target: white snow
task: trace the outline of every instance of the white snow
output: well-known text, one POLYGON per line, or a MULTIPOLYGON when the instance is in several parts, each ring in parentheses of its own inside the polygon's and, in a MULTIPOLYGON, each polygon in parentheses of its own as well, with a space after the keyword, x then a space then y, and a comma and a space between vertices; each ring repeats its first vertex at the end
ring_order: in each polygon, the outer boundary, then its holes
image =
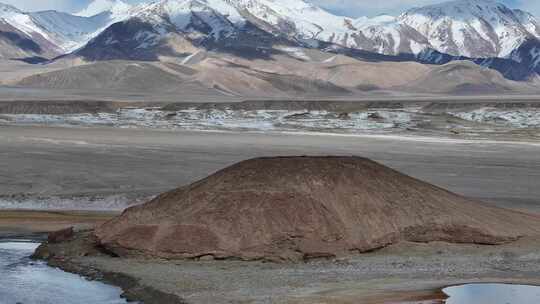
MULTIPOLYGON (((192 31, 187 27, 195 17, 210 26, 210 35, 216 38, 227 37, 236 33, 246 22, 246 12, 273 27, 273 31, 279 31, 315 47, 318 41, 325 41, 352 48, 362 48, 355 36, 361 34, 371 41, 376 52, 392 55, 409 50, 416 56, 429 48, 448 54, 475 57, 509 56, 528 37, 534 36, 540 38, 540 25, 534 16, 519 10, 512 10, 497 2, 489 0, 458 0, 411 9, 397 17, 386 15, 353 19, 332 14, 304 0, 157 0, 153 2, 131 5, 121 0, 95 0, 75 16, 56 12, 24 13, 10 6, 0 6, 0 17, 29 35, 36 33, 55 43, 67 53, 81 47, 112 24, 135 17, 150 22, 161 35, 167 34, 171 22, 181 31, 192 31), (408 27, 415 29, 420 35, 411 35, 408 27)), ((157 38, 153 37, 141 42, 139 49, 153 46, 157 38)), ((306 59, 300 52, 289 52, 293 55, 306 59)))
POLYGON ((277 47, 277 49, 287 53, 288 54, 292 57, 296 58, 301 60, 310 61, 311 59, 304 51, 302 48, 290 47, 277 47))
MULTIPOLYGON (((347 135, 357 136, 393 134, 397 136, 410 136, 414 130, 422 132, 424 123, 430 124, 434 118, 432 114, 427 115, 418 106, 404 109, 375 109, 346 113, 326 111, 302 110, 291 111, 285 110, 243 110, 221 109, 199 109, 193 108, 175 111, 164 111, 157 108, 125 108, 113 113, 53 115, 29 114, 8 114, 0 115, 0 125, 47 125, 67 127, 81 127, 104 126, 119 128, 140 128, 213 132, 247 132, 308 134, 347 135)), ((484 140, 483 134, 501 131, 505 132, 520 129, 526 129, 531 131, 540 130, 540 108, 491 108, 487 107, 473 110, 448 112, 449 115, 480 124, 473 127, 468 123, 452 122, 442 127, 447 130, 465 130, 469 136, 484 140)), ((39 138, 24 138, 30 141, 41 141, 54 144, 62 142, 39 138)), ((97 145, 93 143, 74 141, 69 144, 80 145, 97 145)), ((0 199, 0 208, 10 205, 0 199)), ((27 206, 32 206, 30 201, 27 206)))
MULTIPOLYGON (((191 22, 194 15, 202 20, 211 27, 213 36, 218 38, 223 35, 227 36, 233 32, 235 26, 239 26, 243 24, 245 20, 234 6, 227 0, 163 0, 162 2, 149 6, 147 10, 152 10, 164 13, 178 29, 184 30, 191 22)), ((144 11, 141 13, 147 15, 144 11)))
POLYGON ((398 22, 410 26, 429 39, 430 44, 438 51, 454 55, 461 55, 473 57, 478 57, 482 51, 487 55, 490 50, 479 50, 473 48, 481 42, 489 44, 495 56, 506 57, 529 36, 539 37, 538 32, 535 30, 539 24, 532 16, 521 11, 509 9, 501 3, 490 0, 458 0, 412 9, 403 14, 398 18, 398 22), (458 49, 453 49, 454 44, 458 49))
POLYGON ((517 128, 540 128, 540 109, 509 109, 487 108, 482 108, 473 111, 463 112, 452 112, 451 114, 462 119, 476 122, 494 124, 505 125, 517 128))
POLYGON ((123 195, 110 195, 112 196, 92 197, 72 197, 68 198, 58 197, 23 197, 19 198, 9 197, 0 197, 0 210, 5 209, 32 210, 71 210, 100 211, 106 210, 111 211, 121 211, 128 207, 150 200, 152 198, 146 197, 137 199, 129 198, 123 195))
POLYGON ((536 47, 535 47, 530 50, 530 54, 533 60, 533 68, 537 68, 540 64, 540 49, 536 47))
POLYGON ((169 112, 151 108, 126 108, 113 113, 83 114, 55 115, 27 114, 1 115, 0 123, 17 124, 75 126, 91 126, 98 125, 125 128, 151 128, 201 130, 233 130, 290 132, 297 131, 313 131, 335 133, 352 133, 368 131, 380 131, 403 128, 413 126, 411 112, 381 109, 349 113, 345 118, 338 113, 325 111, 308 111, 266 110, 241 111, 213 109, 209 110, 190 109, 173 112, 169 112))
POLYGON ((134 38, 140 43, 136 48, 137 49, 142 49, 149 48, 158 44, 161 38, 161 36, 157 34, 151 32, 145 31, 139 31, 135 36, 134 38))
POLYGON ((410 43, 410 48, 413 54, 418 54, 425 50, 425 45, 423 45, 413 40, 411 40, 410 43))
POLYGON ((131 9, 131 5, 128 4, 120 0, 93 0, 87 7, 74 15, 84 17, 90 17, 98 15, 105 12, 109 12, 114 15, 119 15, 123 14, 127 12, 131 9))
POLYGON ((110 24, 109 19, 96 17, 90 18, 79 17, 64 13, 53 11, 47 11, 43 12, 29 13, 32 20, 47 32, 49 36, 49 40, 59 46, 66 52, 70 52, 81 47, 98 34, 106 27, 110 24))
POLYGON ((0 7, 0 18, 12 26, 31 37, 35 34, 38 34, 47 39, 49 35, 37 24, 34 21, 29 15, 22 12, 10 6, 4 5, 0 7))
POLYGON ((321 63, 332 63, 337 59, 337 55, 333 55, 335 56, 332 56, 327 59, 326 59, 321 63))
POLYGON ((194 53, 190 55, 189 55, 182 60, 183 61, 180 63, 184 65, 189 64, 190 60, 196 56, 198 53, 199 55, 199 51, 198 51, 194 53))
POLYGON ((38 35, 49 41, 67 54, 81 47, 104 30, 113 23, 122 20, 131 16, 129 12, 130 6, 119 0, 96 0, 90 4, 87 13, 77 16, 65 13, 54 11, 49 11, 25 13, 10 6, 4 5, 0 5, 0 18, 9 24, 32 38, 38 35), (109 15, 90 17, 85 16, 93 16, 91 9, 98 13, 109 12, 109 15))

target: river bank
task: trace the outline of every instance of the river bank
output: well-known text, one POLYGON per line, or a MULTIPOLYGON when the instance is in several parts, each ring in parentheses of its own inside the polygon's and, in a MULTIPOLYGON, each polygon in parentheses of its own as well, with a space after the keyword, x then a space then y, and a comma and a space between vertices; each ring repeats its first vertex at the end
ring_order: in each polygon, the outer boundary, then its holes
POLYGON ((96 211, 92 212, 86 211, 61 211, 27 210, 0 210, 0 238, 16 237, 19 238, 27 236, 36 236, 41 238, 48 233, 70 227, 76 227, 79 229, 90 229, 106 221, 119 214, 118 212, 104 211, 96 211))
POLYGON ((178 261, 169 261, 161 259, 122 259, 113 257, 94 248, 87 238, 92 228, 119 213, 111 212, 75 212, 19 211, 0 211, 0 235, 32 237, 43 241, 44 232, 72 226, 82 230, 74 240, 65 244, 52 244, 48 246, 49 253, 37 257, 45 259, 50 266, 122 288, 124 297, 129 300, 163 304, 192 303, 324 303, 341 304, 358 303, 375 304, 408 302, 417 303, 434 303, 443 296, 438 292, 443 286, 475 282, 504 282, 526 284, 540 284, 540 238, 528 238, 500 246, 458 245, 438 242, 428 244, 402 243, 371 253, 356 255, 334 260, 319 260, 298 264, 282 264, 220 260, 178 261))
MULTIPOLYGON (((138 300, 148 304, 162 303, 326 303, 339 304, 360 303, 373 304, 410 302, 433 303, 441 298, 440 288, 445 286, 473 282, 504 282, 526 284, 540 284, 540 238, 529 238, 501 246, 460 245, 441 243, 419 244, 403 243, 370 253, 333 260, 319 260, 297 264, 283 264, 219 260, 211 261, 170 261, 159 259, 120 259, 91 248, 85 238, 64 244, 49 244, 47 261, 50 266, 122 288, 124 297, 129 300, 138 300), (74 248, 72 242, 80 242, 74 248)), ((0 215, 1 235, 8 236, 23 232, 22 236, 44 237, 38 232, 67 226, 88 227, 108 219, 112 214, 86 214, 78 212, 57 212, 11 211, 9 217, 4 210, 0 215), (23 227, 18 219, 30 217, 34 220, 33 225, 23 227)), ((81 235, 89 235, 88 230, 81 235)))
POLYGON ((144 303, 293 303, 301 304, 314 303, 350 304, 355 303, 377 304, 425 301, 429 304, 441 299, 440 288, 451 285, 484 282, 499 282, 538 285, 540 281, 540 238, 525 238, 513 243, 499 246, 460 245, 438 242, 426 244, 402 243, 370 253, 329 260, 316 260, 305 263, 291 264, 234 261, 228 260, 179 260, 116 258, 94 248, 89 233, 80 234, 68 243, 52 244, 38 250, 38 255, 46 256, 50 265, 115 284, 124 288, 130 299, 144 299, 144 303))
MULTIPOLYGON (((69 211, 7 210, 0 210, 0 266, 7 266, 2 264, 2 244, 7 242, 23 245, 17 253, 16 259, 11 262, 18 267, 26 267, 23 272, 42 273, 41 278, 48 277, 47 281, 61 280, 56 282, 48 282, 50 286, 41 288, 44 292, 51 292, 65 281, 84 285, 79 288, 97 288, 108 289, 104 284, 122 289, 118 294, 118 300, 114 300, 114 295, 108 296, 107 303, 119 303, 143 301, 144 304, 159 300, 155 303, 172 304, 185 303, 177 297, 167 294, 148 286, 141 285, 136 277, 116 272, 103 271, 74 263, 66 255, 66 259, 47 259, 43 257, 33 256, 40 243, 46 243, 49 233, 72 227, 83 233, 108 220, 119 213, 105 211, 101 212, 69 211), (101 282, 88 284, 76 277, 80 276, 91 282, 101 282), (62 271, 73 274, 78 276, 64 275, 62 271), (52 269, 45 268, 41 261, 52 269), (31 257, 38 262, 30 262, 31 257)), ((0 292, 1 299, 17 299, 24 297, 32 303, 34 298, 17 294, 17 290, 7 289, 0 292)), ((31 284, 38 281, 25 281, 19 277, 19 284, 31 284)), ((74 302, 73 298, 60 298, 68 303, 74 302)), ((88 297, 82 300, 92 300, 88 297)), ((45 300, 54 300, 52 297, 45 300)), ((4 272, 4 276, 10 274, 4 272)), ((65 296, 69 296, 69 292, 65 296)))
POLYGON ((0 274, 0 302, 8 304, 19 303, 64 304, 76 303, 85 304, 126 304, 126 300, 120 297, 121 291, 118 287, 104 284, 98 281, 89 281, 78 275, 68 273, 54 267, 49 266, 43 262, 30 259, 31 255, 43 240, 41 235, 14 235, 10 238, 4 238, 0 236, 0 274))

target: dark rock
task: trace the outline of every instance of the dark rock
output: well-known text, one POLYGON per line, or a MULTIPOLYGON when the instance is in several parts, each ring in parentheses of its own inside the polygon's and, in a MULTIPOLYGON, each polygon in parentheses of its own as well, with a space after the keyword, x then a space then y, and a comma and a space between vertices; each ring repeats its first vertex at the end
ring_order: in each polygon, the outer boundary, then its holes
POLYGON ((47 242, 52 243, 60 243, 65 242, 71 240, 74 236, 74 231, 73 227, 69 227, 69 228, 64 229, 49 233, 47 242))

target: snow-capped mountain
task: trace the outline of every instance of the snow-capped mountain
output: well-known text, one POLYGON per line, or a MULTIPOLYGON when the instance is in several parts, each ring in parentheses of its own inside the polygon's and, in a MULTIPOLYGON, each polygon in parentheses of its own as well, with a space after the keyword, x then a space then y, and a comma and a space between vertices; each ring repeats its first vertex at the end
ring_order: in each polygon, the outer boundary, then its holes
MULTIPOLYGON (((134 8, 129 8, 119 0, 96 0, 95 7, 103 7, 119 12, 115 21, 123 21, 134 18, 150 24, 155 28, 159 27, 166 28, 172 26, 179 31, 206 35, 206 40, 218 40, 236 35, 248 25, 275 36, 284 37, 307 46, 316 46, 319 41, 388 55, 417 54, 429 49, 454 56, 481 57, 506 57, 522 43, 532 37, 540 37, 540 26, 534 16, 520 10, 510 9, 502 4, 491 0, 459 0, 409 10, 398 17, 384 16, 353 19, 334 15, 303 0, 163 0, 134 8)), ((101 9, 93 8, 84 14, 98 13, 101 9)))
POLYGON ((128 11, 132 7, 118 0, 97 0, 78 16, 53 10, 27 13, 18 9, 13 6, 0 3, 0 25, 4 34, 0 37, 4 40, 0 54, 4 53, 4 57, 20 57, 35 56, 52 57, 71 52, 85 45, 88 41, 96 36, 112 24, 129 17, 128 11), (16 44, 36 45, 32 47, 19 48, 16 44), (84 12, 90 14, 91 10, 98 13, 90 16, 84 16, 84 12))
MULTIPOLYGON (((113 58, 118 54, 117 50, 129 48, 139 50, 152 48, 163 44, 172 35, 182 34, 197 45, 217 47, 231 47, 236 48, 247 45, 255 47, 268 47, 277 42, 295 44, 308 47, 318 47, 320 42, 335 44, 377 52, 392 54, 399 52, 413 52, 427 45, 422 37, 395 24, 396 18, 387 16, 353 19, 334 15, 302 0, 162 0, 150 4, 138 6, 130 10, 130 15, 122 21, 126 28, 121 29, 122 25, 116 24, 114 31, 109 29, 90 43, 87 47, 96 50, 106 47, 115 49, 113 58), (404 45, 392 37, 401 35, 409 37, 410 44, 404 45), (136 23, 141 27, 140 31, 133 30, 136 23), (134 35, 130 37, 124 36, 128 32, 134 35), (358 29, 367 29, 364 34, 358 29)), ((84 51, 87 56, 92 52, 84 51)), ((130 59, 137 55, 131 54, 130 59)))
POLYGON ((98 35, 108 27, 116 22, 124 20, 130 17, 131 6, 119 0, 93 0, 86 9, 74 15, 55 11, 47 11, 31 13, 29 14, 36 22, 41 27, 50 33, 51 40, 56 44, 60 46, 65 53, 71 52, 83 46, 90 40, 98 35))
MULTIPOLYGON (((297 35, 296 25, 283 18, 277 13, 276 9, 292 14, 289 8, 278 6, 279 2, 286 1, 304 3, 296 0, 186 0, 164 0, 135 7, 130 10, 130 16, 110 27, 94 39, 83 49, 76 53, 92 60, 101 59, 154 59, 162 55, 184 55, 186 49, 194 49, 198 47, 215 48, 240 48, 248 45, 253 48, 265 47, 270 48, 274 42, 289 39, 294 42, 298 39, 309 40, 297 35)), ((321 29, 307 22, 304 31, 321 29)))
POLYGON ((111 15, 117 18, 128 13, 132 6, 120 0, 95 0, 89 4, 86 8, 79 12, 75 14, 76 16, 87 17, 92 17, 101 14, 106 13, 111 15))
MULTIPOLYGON (((415 60, 426 63, 441 64, 454 60, 470 60, 505 72, 517 69, 511 65, 534 64, 533 72, 538 64, 536 48, 532 47, 540 37, 540 24, 532 14, 511 8, 492 0, 460 0, 411 9, 396 17, 384 15, 372 18, 363 17, 355 19, 332 14, 304 0, 159 0, 132 6, 120 0, 94 0, 86 9, 74 15, 53 11, 25 13, 6 5, 0 6, 0 25, 21 35, 27 45, 31 40, 50 53, 74 53, 90 60, 125 59, 158 60, 161 56, 186 57, 202 48, 215 50, 239 52, 245 55, 272 49, 279 50, 273 46, 282 45, 329 50, 344 49, 385 55, 408 60, 415 60)), ((512 79, 524 77, 519 73, 508 72, 512 79)), ((527 71, 526 66, 518 71, 527 71)))
POLYGON ((503 74, 507 78, 515 80, 526 80, 532 78, 537 78, 540 73, 540 41, 537 39, 528 39, 510 53, 507 58, 498 58, 474 59, 473 61, 482 66, 497 70, 503 74))
POLYGON ((0 46, 0 57, 5 58, 9 58, 43 56, 52 56, 61 53, 62 50, 55 44, 50 39, 49 33, 37 24, 33 18, 12 6, 0 3, 0 46))
POLYGON ((425 37, 434 50, 451 55, 473 57, 506 57, 530 37, 540 37, 540 26, 536 19, 531 15, 520 10, 513 10, 500 3, 490 0, 458 0, 409 10, 397 18, 398 23, 410 27, 425 37))
POLYGON ((5 4, 0 3, 0 17, 2 21, 13 26, 14 27, 30 36, 36 34, 46 37, 47 33, 40 28, 29 15, 24 13, 18 9, 13 6, 5 4))
POLYGON ((140 33, 138 39, 143 47, 154 44, 169 31, 180 31, 207 43, 230 39, 246 33, 246 28, 293 41, 305 46, 316 47, 321 42, 388 55, 412 54, 417 55, 430 49, 453 56, 463 56, 477 58, 506 57, 528 39, 540 37, 540 25, 532 15, 520 10, 511 9, 500 3, 490 0, 461 0, 411 9, 398 17, 386 16, 353 19, 332 14, 303 0, 162 0, 136 6, 132 6, 120 0, 94 0, 86 9, 74 15, 52 11, 25 14, 12 7, 5 9, 4 15, 14 14, 18 23, 11 25, 24 32, 32 31, 46 38, 65 52, 70 52, 82 46, 114 23, 136 19, 151 27, 152 42, 148 41, 148 33, 140 33))
POLYGON ((62 51, 62 53, 68 53, 83 46, 91 39, 97 35, 113 22, 105 15, 98 15, 91 17, 82 17, 55 11, 30 12, 28 15, 40 30, 45 32, 48 40, 58 46, 62 51))

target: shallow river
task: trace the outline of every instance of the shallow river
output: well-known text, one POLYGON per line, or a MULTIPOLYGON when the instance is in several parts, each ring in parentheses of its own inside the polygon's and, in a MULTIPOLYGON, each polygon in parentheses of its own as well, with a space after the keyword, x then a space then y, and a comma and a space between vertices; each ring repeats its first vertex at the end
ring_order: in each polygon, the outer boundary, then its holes
POLYGON ((454 286, 443 289, 444 292, 451 297, 446 302, 446 304, 540 304, 540 287, 523 285, 499 284, 467 284, 469 285, 454 286))
POLYGON ((98 282, 87 280, 79 276, 67 273, 57 269, 49 267, 44 263, 32 261, 29 257, 39 244, 34 242, 24 241, 0 241, 0 304, 71 304, 75 303, 82 304, 114 304, 127 303, 124 299, 120 299, 121 289, 98 282))

